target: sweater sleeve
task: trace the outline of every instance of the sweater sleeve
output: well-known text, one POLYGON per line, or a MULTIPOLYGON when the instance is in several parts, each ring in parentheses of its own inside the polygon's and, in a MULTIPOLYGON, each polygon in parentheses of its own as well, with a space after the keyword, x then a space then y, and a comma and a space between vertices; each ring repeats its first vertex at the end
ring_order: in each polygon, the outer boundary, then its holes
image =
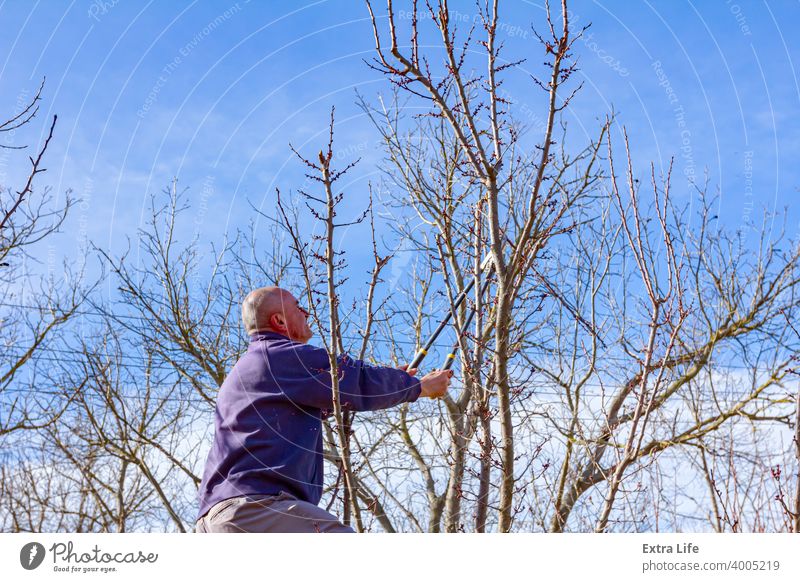
MULTIPOLYGON (((370 411, 392 407, 401 403, 416 401, 421 392, 420 380, 401 370, 394 368, 372 366, 344 355, 337 359, 340 399, 342 405, 357 411, 370 411)), ((292 348, 294 363, 286 362, 292 367, 288 374, 282 369, 278 383, 284 393, 296 404, 323 409, 332 409, 332 391, 328 353, 323 349, 308 345, 293 343, 292 348)), ((273 373, 277 372, 274 361, 271 366, 273 373)))

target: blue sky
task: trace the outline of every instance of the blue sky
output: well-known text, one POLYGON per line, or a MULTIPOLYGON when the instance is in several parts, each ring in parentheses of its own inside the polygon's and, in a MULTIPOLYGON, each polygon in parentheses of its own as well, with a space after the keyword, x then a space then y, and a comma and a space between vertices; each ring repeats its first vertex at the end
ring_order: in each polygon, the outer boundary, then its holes
MULTIPOLYGON (((70 188, 82 199, 56 245, 67 257, 88 239, 119 253, 140 226, 148 194, 161 190, 176 175, 193 204, 185 234, 200 231, 203 241, 213 241, 254 218, 248 201, 269 210, 276 185, 288 193, 302 183, 303 169, 286 147, 290 141, 308 156, 324 146, 330 106, 337 107, 337 143, 346 160, 363 157, 347 185, 353 212, 365 202, 367 181, 377 179, 381 157, 376 133, 355 104, 356 90, 372 100, 389 89, 383 78, 362 62, 374 54, 372 32, 363 3, 357 0, 258 2, 23 1, 15 0, 0 3, 0 111, 11 113, 47 78, 41 118, 14 143, 40 143, 48 115, 59 114, 56 137, 47 158, 48 172, 40 180, 61 194, 70 188)), ((600 2, 583 0, 570 3, 573 25, 593 24, 576 47, 584 87, 567 117, 576 144, 593 134, 612 104, 629 132, 637 165, 643 169, 652 159, 660 169, 675 155, 676 196, 690 196, 685 176, 709 174, 712 189, 719 189, 721 222, 734 228, 745 226, 761 204, 769 208, 797 205, 800 174, 795 160, 800 149, 800 85, 796 69, 800 56, 792 25, 800 20, 800 2, 686 1, 600 2)), ((506 87, 520 116, 544 115, 542 97, 527 75, 541 70, 542 52, 530 30, 531 22, 543 27, 543 4, 518 0, 501 3, 501 31, 508 59, 527 58, 526 64, 508 74, 506 87)), ((470 22, 476 12, 472 1, 450 2, 455 21, 470 22)), ((0 159, 0 179, 12 187, 25 168, 0 159)), ((800 233, 797 209, 788 224, 790 236, 800 233)))

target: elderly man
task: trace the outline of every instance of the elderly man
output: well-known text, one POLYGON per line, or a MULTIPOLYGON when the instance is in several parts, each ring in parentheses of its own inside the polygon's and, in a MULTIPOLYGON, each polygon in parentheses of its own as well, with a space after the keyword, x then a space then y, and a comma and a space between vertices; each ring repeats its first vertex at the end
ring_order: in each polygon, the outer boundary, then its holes
MULTIPOLYGON (((312 333, 308 324, 308 314, 290 293, 277 287, 265 287, 251 292, 242 304, 243 324, 251 339, 248 350, 234 366, 219 391, 216 410, 214 440, 199 490, 200 508, 196 531, 201 532, 353 532, 335 517, 317 506, 322 494, 323 470, 322 417, 333 407, 328 354, 325 350, 307 345, 312 333)), ((415 370, 375 367, 344 357, 339 360, 340 398, 343 405, 358 411, 377 410, 416 400, 421 396, 434 398, 444 395, 448 388, 451 371, 432 372, 421 379, 414 378, 415 370)))

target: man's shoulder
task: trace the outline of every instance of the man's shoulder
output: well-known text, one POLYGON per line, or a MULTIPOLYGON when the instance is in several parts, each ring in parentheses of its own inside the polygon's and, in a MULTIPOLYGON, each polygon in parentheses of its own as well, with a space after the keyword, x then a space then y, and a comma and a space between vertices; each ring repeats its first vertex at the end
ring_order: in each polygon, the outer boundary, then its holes
POLYGON ((271 366, 285 364, 290 365, 301 362, 319 367, 328 365, 328 354, 326 350, 320 347, 295 341, 285 336, 276 335, 275 336, 251 342, 247 354, 242 357, 248 359, 267 358, 271 366))
POLYGON ((328 355, 325 350, 316 346, 296 342, 284 336, 266 341, 252 341, 247 350, 236 362, 226 377, 220 390, 220 394, 237 393, 243 388, 250 390, 255 385, 272 384, 279 380, 318 374, 329 369, 328 355))

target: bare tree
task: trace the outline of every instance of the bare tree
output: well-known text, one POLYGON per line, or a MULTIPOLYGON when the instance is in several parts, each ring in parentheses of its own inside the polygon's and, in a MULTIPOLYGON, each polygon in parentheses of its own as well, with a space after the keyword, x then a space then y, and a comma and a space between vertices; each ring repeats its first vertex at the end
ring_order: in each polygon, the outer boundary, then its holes
MULTIPOLYGON (((793 441, 794 449, 795 473, 795 491, 789 503, 785 502, 785 493, 781 485, 780 466, 773 470, 773 475, 778 485, 778 491, 776 498, 781 504, 782 508, 791 521, 790 531, 800 534, 800 387, 798 387, 795 396, 795 409, 793 441)), ((787 324, 798 339, 800 339, 800 331, 792 322, 788 314, 784 313, 787 324)), ((800 376, 800 371, 794 367, 787 370, 792 376, 800 376)), ((791 359, 792 363, 800 361, 800 357, 796 352, 791 359)))
POLYGON ((208 261, 203 261, 198 241, 194 239, 180 241, 178 235, 180 217, 188 209, 187 192, 178 192, 176 179, 162 196, 150 196, 148 224, 138 232, 138 263, 132 266, 128 252, 118 258, 101 249, 97 249, 115 279, 120 298, 102 302, 93 299, 93 306, 118 328, 128 333, 134 350, 143 358, 149 349, 157 364, 171 367, 181 375, 185 384, 211 408, 215 405, 216 393, 230 368, 244 349, 239 309, 245 281, 242 277, 251 271, 238 265, 247 259, 246 247, 237 250, 237 239, 223 242, 221 248, 211 247, 208 261), (201 269, 208 274, 201 276, 201 269))
POLYGON ((296 208, 288 207, 278 191, 276 200, 282 227, 286 229, 303 279, 309 310, 316 325, 322 332, 321 337, 329 358, 334 426, 326 425, 329 447, 327 459, 335 459, 340 468, 340 475, 343 479, 343 522, 349 525, 353 520, 356 531, 365 531, 359 500, 366 500, 368 508, 374 512, 387 530, 393 529, 377 499, 357 476, 352 459, 352 441, 354 412, 343 407, 339 390, 339 359, 348 357, 344 337, 350 327, 342 319, 340 294, 338 290, 349 277, 341 275, 347 263, 342 255, 346 252, 337 248, 337 229, 361 224, 369 215, 374 263, 365 295, 365 310, 358 328, 360 337, 357 358, 363 359, 367 351, 375 317, 375 290, 380 281, 381 272, 390 258, 378 255, 376 242, 371 197, 365 210, 350 220, 337 220, 344 193, 334 193, 335 183, 359 161, 352 162, 339 169, 332 167, 334 156, 334 112, 332 108, 329 129, 329 138, 326 149, 320 151, 314 162, 292 149, 309 170, 305 181, 310 185, 318 184, 322 193, 312 192, 310 186, 297 190, 308 212, 322 227, 323 235, 313 235, 310 243, 300 228, 296 208))
MULTIPOLYGON (((466 182, 473 195, 452 196, 452 187, 439 190, 425 180, 411 146, 401 143, 390 115, 384 115, 381 124, 395 163, 423 217, 439 230, 442 259, 457 292, 462 290, 467 273, 458 258, 466 249, 454 241, 454 212, 460 204, 466 205, 467 225, 475 217, 486 226, 481 235, 469 237, 468 248, 476 266, 485 249, 491 254, 493 266, 491 309, 475 337, 482 338, 488 330, 492 343, 490 373, 483 382, 467 384, 463 397, 452 409, 457 446, 448 496, 448 530, 455 530, 460 519, 462 460, 474 430, 459 420, 477 397, 477 415, 484 419, 482 483, 484 506, 479 512, 478 529, 483 531, 492 451, 499 452, 500 489, 498 503, 498 530, 511 531, 517 485, 513 401, 521 389, 509 364, 517 352, 514 338, 519 329, 517 312, 533 299, 526 293, 527 281, 536 262, 553 237, 568 230, 571 210, 588 195, 597 176, 593 165, 607 127, 599 130, 599 139, 578 156, 556 155, 557 116, 567 107, 578 88, 562 96, 562 90, 576 69, 570 51, 582 32, 571 32, 566 2, 561 3, 561 18, 552 18, 547 4, 547 35, 538 37, 549 67, 547 80, 533 80, 547 94, 546 119, 536 155, 527 157, 519 149, 519 128, 508 115, 510 102, 502 88, 502 76, 523 61, 502 60, 503 43, 497 37, 499 17, 498 1, 477 6, 480 37, 472 30, 459 39, 446 0, 427 5, 429 20, 440 36, 445 61, 437 68, 419 42, 420 19, 415 2, 411 11, 410 49, 404 53, 398 40, 399 26, 391 0, 387 2, 388 38, 379 32, 378 20, 369 1, 377 52, 373 66, 402 91, 428 99, 432 106, 430 116, 441 119, 451 137, 445 159, 451 159, 450 184, 456 176, 466 182), (496 399, 499 440, 490 431, 489 394, 496 399), (474 73, 478 63, 469 58, 471 52, 483 53, 485 74, 474 73), (486 384, 479 392, 477 384, 486 384)), ((455 319, 458 329, 463 329, 464 320, 455 319)), ((470 276, 480 276, 476 268, 470 276)))
MULTIPOLYGON (((0 185, 0 342, 5 348, 0 359, 0 438, 17 431, 41 429, 57 421, 66 406, 66 401, 36 397, 38 362, 49 349, 58 346, 67 323, 72 320, 93 286, 83 284, 83 269, 73 269, 66 260, 63 265, 63 276, 57 276, 54 256, 46 271, 42 266, 42 244, 56 236, 74 202, 68 191, 63 204, 57 204, 49 188, 35 186, 45 169, 43 165, 46 152, 53 138, 57 118, 54 114, 44 141, 36 153, 27 157, 30 166, 23 184, 18 190, 4 184, 0 185)), ((44 80, 33 97, 19 112, 0 124, 0 134, 11 133, 16 135, 35 122, 44 85, 44 80)), ((0 145, 14 153, 24 151, 27 145, 0 145)))
MULTIPOLYGON (((638 180, 634 174, 626 139, 628 204, 624 204, 613 169, 613 155, 609 149, 612 199, 616 202, 619 227, 606 219, 600 231, 591 226, 588 236, 599 243, 608 264, 621 275, 605 279, 602 286, 587 264, 592 301, 592 321, 595 317, 594 297, 602 301, 605 321, 598 326, 605 345, 621 348, 600 350, 592 343, 581 381, 574 381, 575 364, 565 369, 562 343, 554 354, 556 364, 537 357, 539 371, 567 393, 569 423, 565 425, 555 413, 546 415, 555 428, 567 437, 567 445, 554 500, 550 531, 562 531, 578 500, 588 490, 605 483, 604 502, 595 526, 598 531, 606 531, 615 499, 628 470, 636 466, 639 482, 648 463, 657 462, 659 453, 677 446, 696 456, 712 492, 711 500, 717 523, 730 522, 730 505, 720 495, 720 482, 708 457, 717 431, 729 423, 788 423, 789 413, 776 393, 787 379, 787 329, 780 313, 797 311, 800 279, 800 249, 794 244, 789 252, 781 251, 781 240, 769 241, 764 232, 761 249, 753 260, 738 238, 729 238, 723 229, 714 229, 710 202, 701 196, 699 223, 691 228, 669 199, 669 172, 660 183, 651 167, 651 193, 645 210, 638 180), (583 396, 582 390, 594 381, 601 391, 593 399, 583 396), (745 373, 737 375, 731 366, 741 365, 745 373)), ((572 343, 565 352, 572 355, 580 347, 572 343)))

